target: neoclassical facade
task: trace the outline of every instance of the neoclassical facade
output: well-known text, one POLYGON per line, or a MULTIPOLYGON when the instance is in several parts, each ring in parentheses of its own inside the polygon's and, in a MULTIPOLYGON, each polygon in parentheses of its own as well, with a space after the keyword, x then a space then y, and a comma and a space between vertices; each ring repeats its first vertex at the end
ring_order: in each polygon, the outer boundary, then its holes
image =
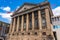
POLYGON ((38 4, 24 3, 24 5, 23 5, 14 12, 12 16, 12 21, 10 27, 9 34, 7 36, 7 40, 54 40, 53 32, 51 28, 51 16, 53 15, 51 10, 49 2, 45 2, 38 4))

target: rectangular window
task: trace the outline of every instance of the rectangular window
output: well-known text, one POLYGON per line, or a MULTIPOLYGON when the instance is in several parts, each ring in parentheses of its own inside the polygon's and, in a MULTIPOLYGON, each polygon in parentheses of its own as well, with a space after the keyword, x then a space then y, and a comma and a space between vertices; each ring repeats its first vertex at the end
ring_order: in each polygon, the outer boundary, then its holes
POLYGON ((0 27, 2 27, 2 22, 0 22, 0 27))
POLYGON ((54 18, 52 18, 51 20, 53 23, 54 19, 54 18))
POLYGON ((59 21, 59 17, 57 17, 57 21, 59 21))
POLYGON ((34 29, 39 29, 38 22, 38 11, 35 11, 34 14, 34 29))
POLYGON ((29 28, 27 29, 32 30, 32 13, 29 13, 29 28))
POLYGON ((16 19, 15 26, 15 30, 13 31, 16 31, 17 25, 17 16, 16 18, 15 21, 16 19))
POLYGON ((43 10, 45 9, 41 10, 41 14, 42 22, 42 27, 43 29, 46 28, 46 20, 45 15, 46 17, 45 13, 45 10, 43 10))
POLYGON ((0 23, 0 28, 1 26, 1 21, 0 23))
POLYGON ((22 16, 20 16, 19 19, 19 29, 17 30, 21 31, 21 22, 22 16))
POLYGON ((26 30, 26 15, 24 15, 24 19, 23 30, 26 30))

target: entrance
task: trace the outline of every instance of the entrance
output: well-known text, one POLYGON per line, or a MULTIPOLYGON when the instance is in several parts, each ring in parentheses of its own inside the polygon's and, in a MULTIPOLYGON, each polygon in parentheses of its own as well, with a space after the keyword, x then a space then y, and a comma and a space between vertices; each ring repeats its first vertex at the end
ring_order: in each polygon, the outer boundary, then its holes
POLYGON ((56 40, 57 40, 56 32, 53 32, 55 39, 56 40))

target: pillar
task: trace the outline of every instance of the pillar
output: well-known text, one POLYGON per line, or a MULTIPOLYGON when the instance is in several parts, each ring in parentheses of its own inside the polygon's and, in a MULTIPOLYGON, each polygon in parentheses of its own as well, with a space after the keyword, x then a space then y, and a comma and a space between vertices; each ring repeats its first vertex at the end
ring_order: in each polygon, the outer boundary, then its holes
POLYGON ((26 31, 28 31, 29 19, 29 15, 27 13, 26 24, 26 31))
POLYGON ((34 12, 32 12, 32 30, 34 30, 34 12))
POLYGON ((23 31, 23 26, 24 20, 24 16, 22 15, 21 26, 21 31, 23 31))
POLYGON ((13 18, 13 26, 12 33, 13 33, 15 28, 16 18, 13 18))
POLYGON ((19 18, 20 19, 19 15, 17 18, 17 27, 16 32, 18 32, 20 22, 19 18))
POLYGON ((45 9, 46 17, 47 26, 48 32, 47 30, 47 35, 51 34, 54 40, 53 30, 52 32, 50 20, 49 9, 47 8, 45 9))
POLYGON ((42 31, 41 33, 42 29, 42 24, 41 13, 39 9, 38 12, 38 22, 39 28, 40 34, 39 32, 40 40, 42 40, 42 31))
POLYGON ((47 28, 47 29, 51 29, 51 25, 50 21, 49 12, 48 8, 45 9, 46 16, 47 28))
POLYGON ((39 9, 38 11, 38 18, 39 30, 43 29, 42 28, 42 24, 41 13, 39 9))

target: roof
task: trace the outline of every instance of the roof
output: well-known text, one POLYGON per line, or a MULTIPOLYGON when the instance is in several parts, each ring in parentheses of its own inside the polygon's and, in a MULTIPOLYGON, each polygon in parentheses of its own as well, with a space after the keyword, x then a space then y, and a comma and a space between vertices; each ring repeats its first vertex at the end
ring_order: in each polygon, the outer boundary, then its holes
MULTIPOLYGON (((50 9, 51 9, 49 2, 45 1, 47 2, 44 2, 37 4, 25 3, 19 8, 14 12, 13 11, 13 15, 12 16, 16 15, 16 14, 24 12, 28 10, 30 10, 36 8, 40 6, 41 7, 47 5, 49 5, 50 9), (36 6, 29 9, 22 11, 18 12, 20 9, 21 11, 21 8, 25 5, 29 5, 36 6)), ((52 13, 52 9, 51 11, 51 15, 54 15, 52 13)))
POLYGON ((0 21, 1 23, 8 24, 8 25, 10 24, 2 21, 0 21))
POLYGON ((35 7, 41 5, 43 5, 50 2, 41 2, 43 3, 36 4, 32 3, 34 4, 30 3, 25 3, 16 10, 15 9, 14 13, 20 10, 24 5, 28 5, 35 6, 35 7))
POLYGON ((27 3, 25 3, 16 10, 14 11, 17 12, 18 11, 25 5, 37 6, 37 4, 27 3))

